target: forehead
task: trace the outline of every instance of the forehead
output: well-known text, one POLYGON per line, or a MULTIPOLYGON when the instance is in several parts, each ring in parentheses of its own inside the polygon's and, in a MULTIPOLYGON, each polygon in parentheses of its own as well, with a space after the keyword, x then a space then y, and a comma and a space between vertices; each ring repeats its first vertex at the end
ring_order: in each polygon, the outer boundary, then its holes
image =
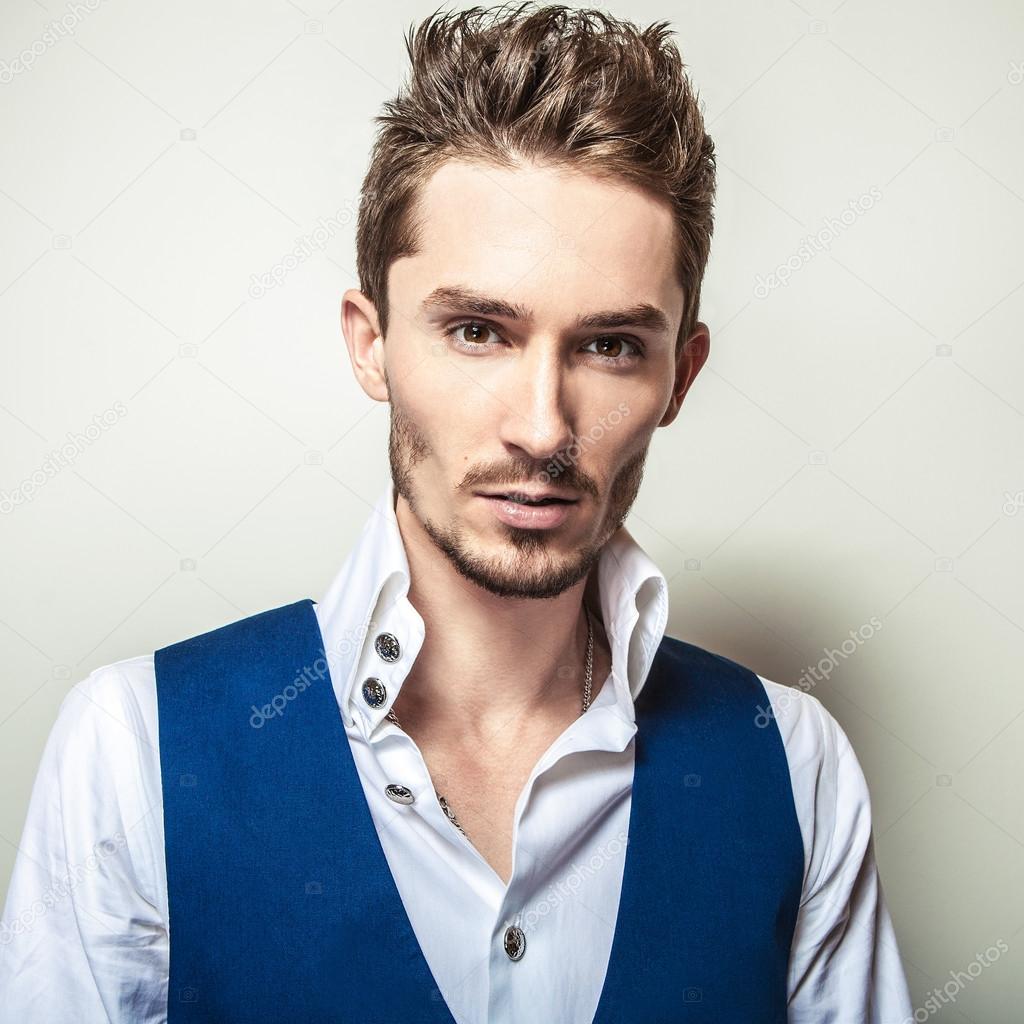
POLYGON ((684 299, 675 266, 675 224, 669 207, 626 181, 602 179, 578 170, 526 163, 510 169, 453 160, 442 165, 422 189, 417 209, 420 252, 393 262, 388 281, 394 298, 415 302, 439 285, 457 284, 520 302, 544 318, 560 321, 592 308, 648 302, 663 309, 678 323, 684 299))

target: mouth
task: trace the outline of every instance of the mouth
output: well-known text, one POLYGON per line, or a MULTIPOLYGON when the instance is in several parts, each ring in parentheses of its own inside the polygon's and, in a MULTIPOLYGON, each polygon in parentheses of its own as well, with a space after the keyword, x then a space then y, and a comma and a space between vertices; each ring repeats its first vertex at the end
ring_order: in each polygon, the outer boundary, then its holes
POLYGON ((494 517, 506 526, 536 530, 552 530, 565 524, 569 519, 575 506, 579 505, 579 498, 554 493, 550 491, 538 491, 531 493, 511 490, 491 493, 477 492, 477 496, 486 501, 494 517))
POLYGON ((522 491, 511 490, 513 491, 493 492, 489 493, 477 492, 483 497, 503 500, 526 506, 565 505, 575 504, 579 499, 570 496, 562 495, 551 492, 541 492, 529 493, 522 491))

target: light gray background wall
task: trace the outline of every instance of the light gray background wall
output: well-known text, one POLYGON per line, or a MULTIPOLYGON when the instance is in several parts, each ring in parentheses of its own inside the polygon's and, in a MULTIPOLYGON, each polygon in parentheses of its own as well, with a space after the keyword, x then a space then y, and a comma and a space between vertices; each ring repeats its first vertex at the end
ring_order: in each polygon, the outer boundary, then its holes
MULTIPOLYGON (((671 579, 670 633, 726 654, 781 682, 809 685, 849 732, 872 788, 877 852, 916 1005, 961 970, 961 987, 934 1021, 1017 1021, 1024 973, 1024 804, 1021 799, 1024 485, 1024 260, 1024 12, 1018 3, 736 0, 722 3, 617 2, 608 9, 645 23, 668 17, 702 96, 720 165, 717 227, 702 316, 712 329, 712 355, 675 424, 655 435, 643 490, 628 525, 671 579), (981 971, 976 956, 1002 939, 1009 951, 981 971), (869 640, 841 647, 876 616, 869 640), (800 246, 821 230, 818 253, 800 246), (822 660, 828 679, 807 674, 822 660)), ((0 17, 0 488, 4 500, 40 479, 31 499, 0 514, 4 585, 0 589, 0 892, 5 892, 39 756, 61 698, 91 670, 268 607, 323 593, 386 480, 387 407, 369 402, 352 379, 338 324, 339 294, 354 283, 354 216, 376 111, 405 73, 401 31, 434 5, 270 0, 89 0, 5 0, 0 17), (70 435, 84 435, 79 452, 51 477, 44 466, 70 435), (68 35, 46 35, 48 23, 63 16, 68 35), (276 270, 279 281, 261 292, 253 281, 276 270)))

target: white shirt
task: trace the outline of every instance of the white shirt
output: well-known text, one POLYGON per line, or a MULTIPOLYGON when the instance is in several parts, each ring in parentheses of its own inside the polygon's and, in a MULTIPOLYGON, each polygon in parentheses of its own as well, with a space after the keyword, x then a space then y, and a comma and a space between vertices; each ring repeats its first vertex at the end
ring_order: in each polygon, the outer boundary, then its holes
MULTIPOLYGON (((515 806, 513 869, 507 886, 443 813, 422 755, 412 739, 385 717, 424 641, 424 622, 408 599, 409 570, 389 484, 323 601, 316 606, 334 689, 361 783, 392 874, 427 963, 458 1024, 518 1024, 526 1019, 591 1022, 604 985, 621 889, 633 770, 634 700, 642 688, 668 619, 667 580, 623 526, 605 547, 598 566, 601 613, 611 648, 612 670, 588 711, 569 725, 538 761, 515 806), (504 930, 517 923, 526 935, 525 954, 514 964, 503 951, 504 930), (362 681, 370 675, 384 682, 388 699, 375 710, 361 698, 362 681), (381 631, 394 634, 402 650, 389 665, 376 654, 373 641, 381 631), (390 782, 410 788, 415 802, 398 805, 384 794, 390 782)), ((74 685, 62 703, 43 753, 0 927, 0 1012, 5 1022, 148 1024, 166 1020, 169 940, 154 658, 149 654, 102 666, 74 685)), ((869 795, 860 766, 843 730, 815 696, 760 677, 785 746, 805 854, 804 884, 789 967, 789 1022, 903 1024, 914 1013, 874 861, 869 795)))

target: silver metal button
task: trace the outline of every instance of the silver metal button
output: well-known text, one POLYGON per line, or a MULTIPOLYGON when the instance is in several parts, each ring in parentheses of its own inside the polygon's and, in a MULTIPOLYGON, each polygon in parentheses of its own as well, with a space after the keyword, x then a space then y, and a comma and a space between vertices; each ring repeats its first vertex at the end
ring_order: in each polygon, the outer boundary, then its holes
POLYGON ((386 795, 394 802, 407 805, 414 803, 414 797, 412 792, 407 787, 397 784, 389 784, 385 789, 386 795))
POLYGON ((362 683, 362 695, 365 702, 371 707, 378 708, 386 702, 387 696, 386 689, 380 679, 373 677, 369 677, 362 683))
POLYGON ((386 662, 393 663, 399 659, 401 652, 401 648, 398 640, 392 633, 386 632, 382 632, 376 636, 374 643, 375 649, 379 656, 386 662))
POLYGON ((504 948, 506 953, 510 960, 517 961, 521 959, 525 952, 526 940, 524 932, 517 925, 512 925, 507 928, 504 934, 504 948))

